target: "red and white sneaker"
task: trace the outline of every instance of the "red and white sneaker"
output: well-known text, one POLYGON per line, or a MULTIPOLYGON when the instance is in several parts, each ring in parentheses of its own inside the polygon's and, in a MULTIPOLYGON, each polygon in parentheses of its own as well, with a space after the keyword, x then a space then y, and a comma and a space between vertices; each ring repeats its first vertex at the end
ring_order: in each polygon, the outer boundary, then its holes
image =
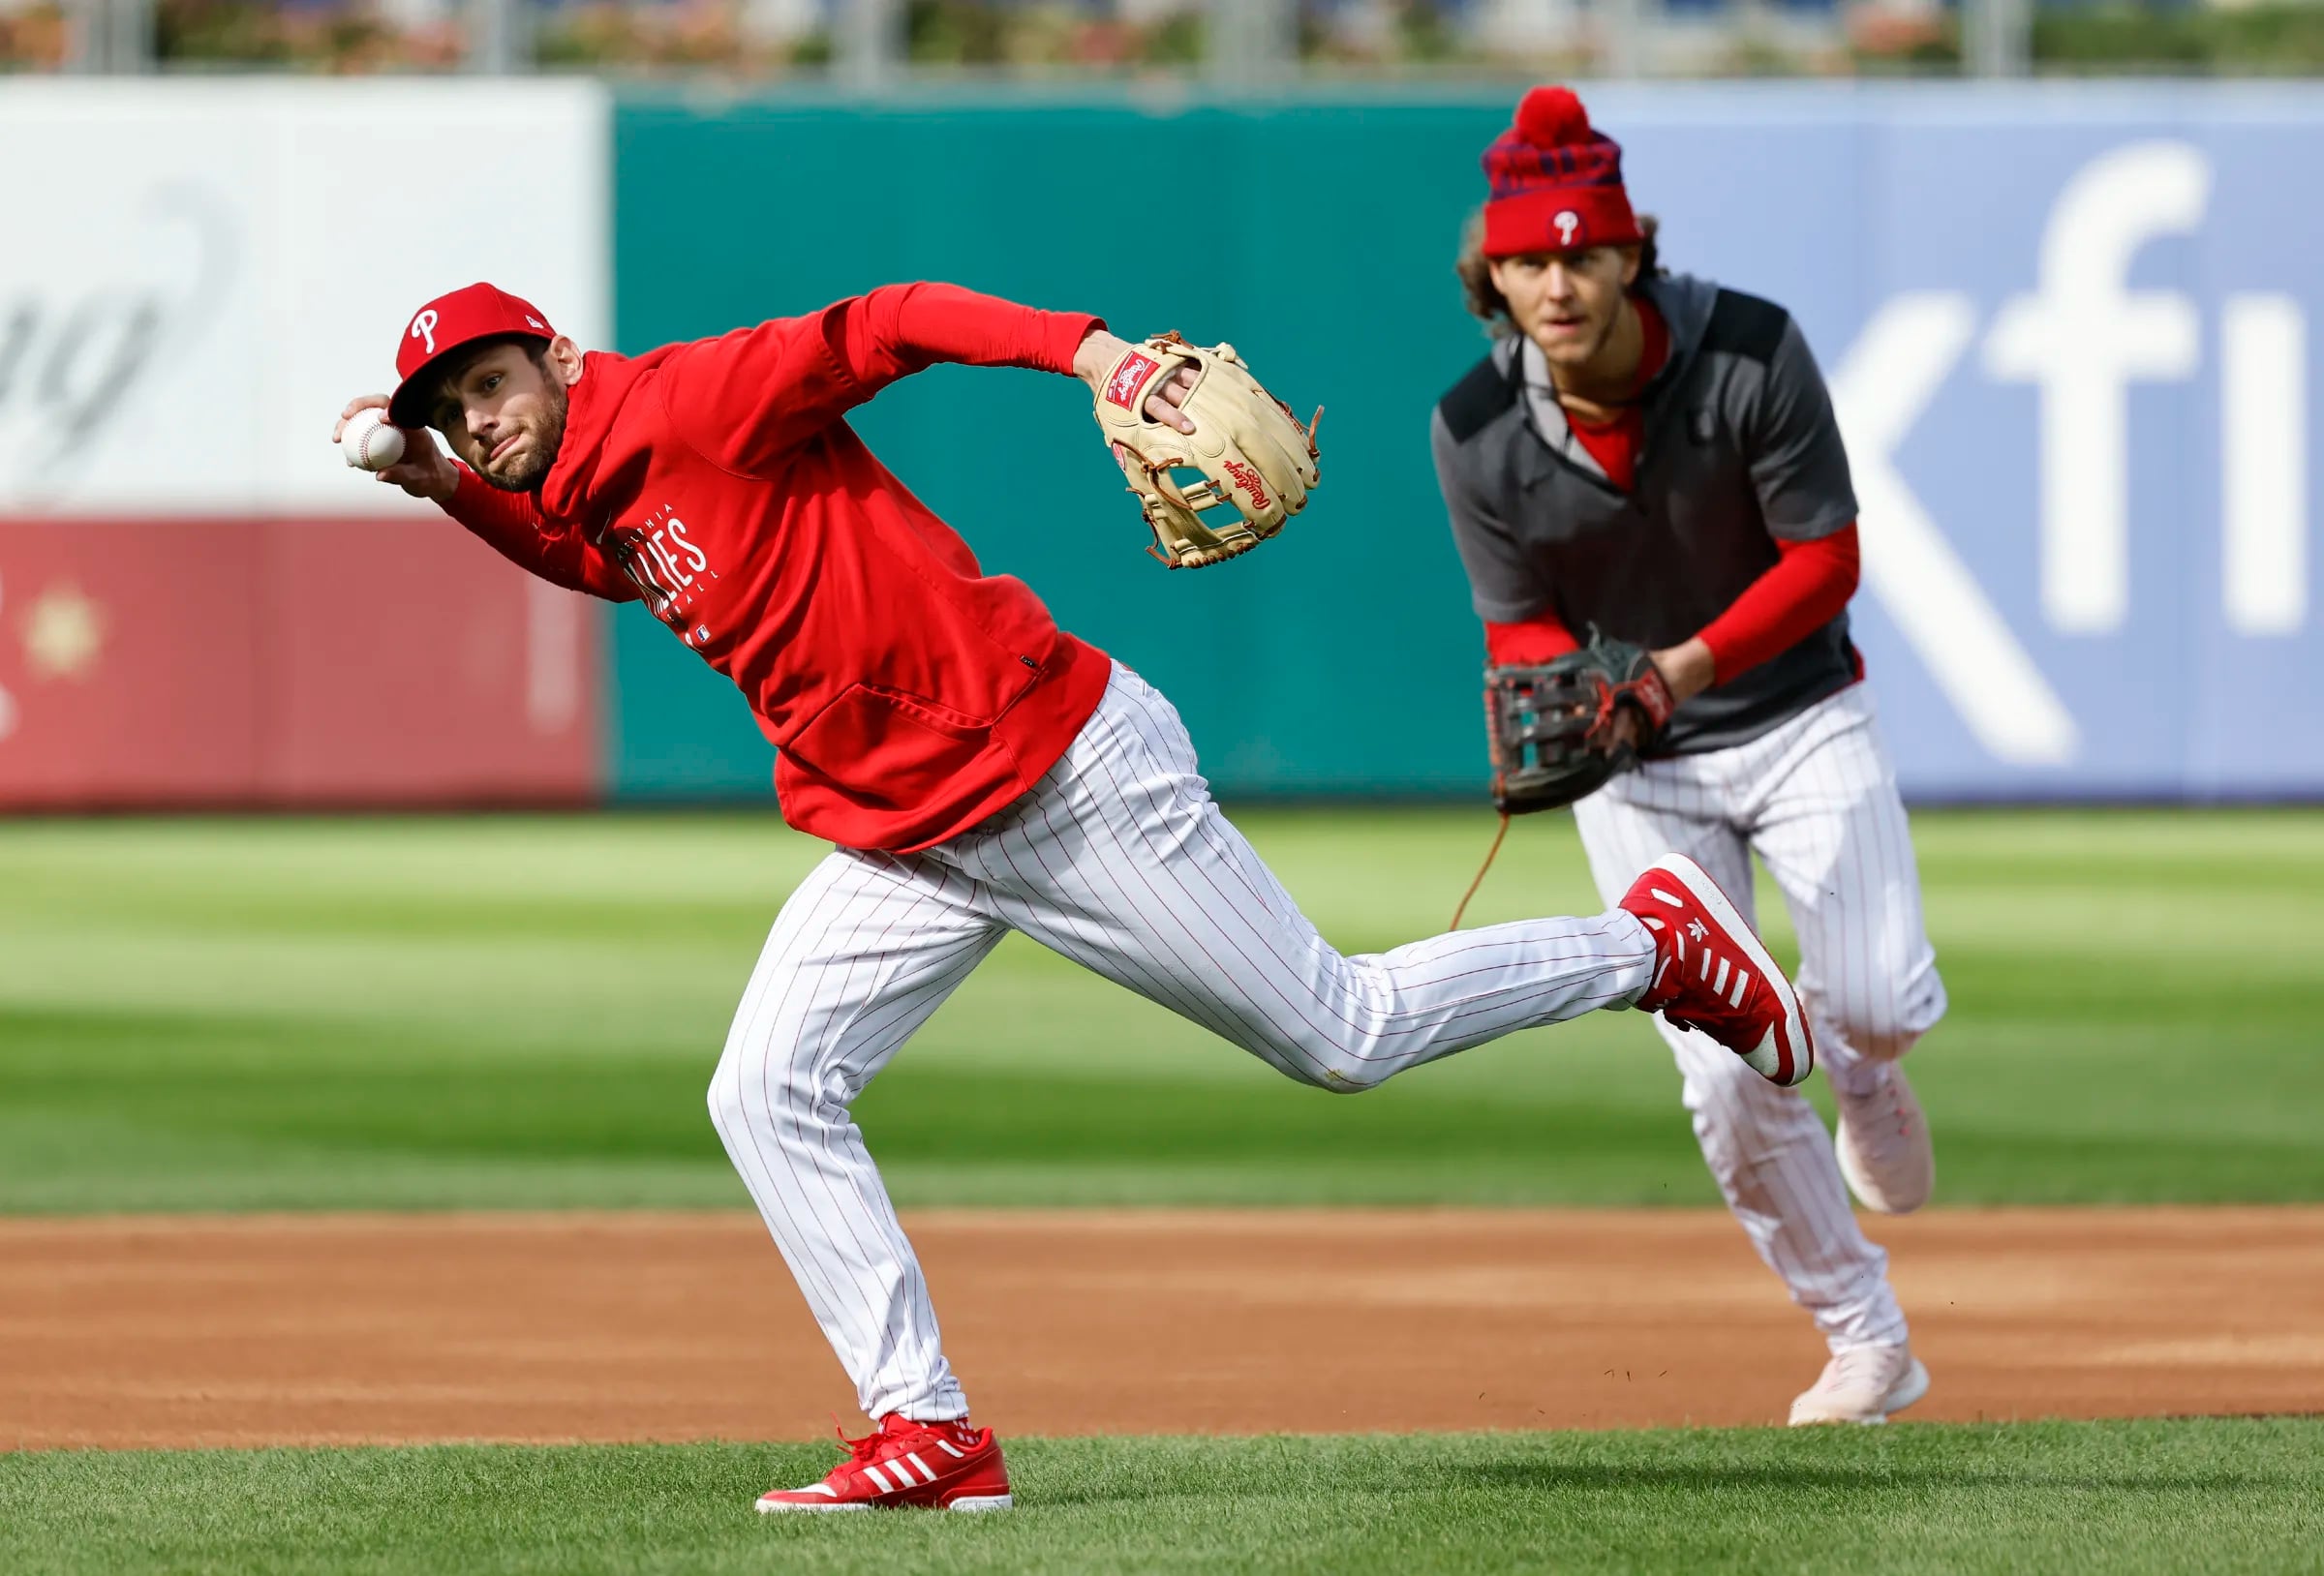
POLYGON ((770 1491, 755 1501, 759 1513, 848 1511, 891 1507, 928 1507, 958 1511, 1009 1510, 1013 1501, 1001 1450, 991 1429, 971 1429, 964 1420, 919 1423, 892 1413, 865 1440, 842 1440, 850 1454, 823 1481, 801 1489, 770 1491))
POLYGON ((1701 1031, 1741 1057, 1745 1063, 1776 1084, 1789 1086, 1803 1082, 1814 1070, 1812 1032, 1789 982, 1716 882, 1691 858, 1671 852, 1644 870, 1618 906, 1639 919, 1655 938, 1657 964, 1652 984, 1635 1005, 1642 1011, 1659 1012, 1674 1026, 1701 1031))

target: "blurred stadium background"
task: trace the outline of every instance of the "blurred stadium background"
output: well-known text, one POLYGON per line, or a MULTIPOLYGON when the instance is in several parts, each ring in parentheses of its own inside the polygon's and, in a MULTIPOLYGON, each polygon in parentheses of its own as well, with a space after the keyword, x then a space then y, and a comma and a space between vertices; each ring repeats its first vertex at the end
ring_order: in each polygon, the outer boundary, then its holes
MULTIPOLYGON (((431 511, 345 470, 326 432, 347 396, 383 385, 410 308, 478 276, 523 290, 586 345, 633 350, 926 276, 1237 345, 1293 401, 1327 405, 1324 490, 1277 546, 1206 577, 1153 568, 1074 386, 1027 373, 938 369, 886 393, 859 422, 892 468, 1076 630, 1148 672, 1178 700, 1221 797, 1342 945, 1383 947, 1440 927, 1488 834, 1475 716, 1480 644, 1426 458, 1427 410, 1483 347, 1450 267, 1483 147, 1530 80, 1571 78, 1615 136, 1670 263, 1788 303, 1831 377, 1865 508, 1858 631, 1910 797, 1953 1014, 1912 1064, 1937 1128, 1942 1204, 2281 1204, 2324 1201, 2314 934, 2324 912, 2324 666, 2311 468, 2324 226, 2324 5, 1712 0, 707 0, 543 5, 511 0, 0 0, 0 1212, 743 1205, 699 1105, 728 1013, 774 910, 818 850, 774 819, 767 747, 735 695, 647 619, 531 584, 431 511), (1204 682, 1229 657, 1267 682, 1204 682)), ((1196 1030, 1012 941, 864 1100, 861 1116, 904 1204, 1714 1204, 1665 1057, 1637 1023, 1615 1016, 1482 1050, 1354 1104, 1295 1090, 1196 1030)), ((1479 919, 1592 904, 1570 824, 1523 823, 1480 900, 1479 919)), ((80 1467, 1 1561, 27 1570, 83 1530, 80 1467)), ((2324 1370, 2312 1341, 2248 1359, 2294 1408, 2324 1370)), ((2041 1500, 2012 1535, 2083 1524, 2041 1500)), ((2261 1440, 2309 1475, 2313 1433, 2261 1440)))
MULTIPOLYGON (((732 83, 389 76, 349 82, 280 76, 9 78, 0 106, 10 241, 0 261, 0 805, 65 807, 580 804, 768 798, 770 752, 733 693, 633 608, 616 613, 534 585, 401 495, 347 471, 323 438, 349 393, 382 386, 411 305, 479 275, 521 287, 585 344, 636 350, 918 276, 1223 338, 1331 412, 1331 488, 1301 553, 1267 554, 1215 577, 1153 573, 1067 387, 1031 374, 937 370, 888 394, 861 417, 876 447, 1000 568, 1031 577, 1067 624, 1164 680, 1216 651, 1266 663, 1276 683, 1176 685, 1213 779, 1228 798, 1474 796, 1478 640, 1422 441, 1429 407, 1483 347, 1449 269, 1483 144, 1506 120, 1518 78, 1420 88, 1328 82, 1247 94, 1184 77, 1042 87, 912 76, 863 94, 732 83), (1133 195, 1120 175, 1150 145, 1210 181, 1133 195), (971 397, 981 427, 937 418, 971 397)), ((1790 304, 1828 372, 1866 505, 1866 578, 1856 621, 1910 793, 1923 803, 2310 799, 2324 788, 2324 642, 2314 611, 2311 369, 2323 208, 2304 196, 2324 142, 2324 95, 2298 83, 1621 83, 1591 90, 1675 264, 1790 304)))
POLYGON ((1615 76, 2015 76, 2031 71, 2307 74, 2324 60, 2324 24, 2307 0, 0 0, 0 65, 75 71, 290 69, 326 72, 527 71, 694 75, 872 86, 910 73, 1057 77, 1193 75, 1275 86, 1288 79, 1437 78, 1509 70, 1615 76))

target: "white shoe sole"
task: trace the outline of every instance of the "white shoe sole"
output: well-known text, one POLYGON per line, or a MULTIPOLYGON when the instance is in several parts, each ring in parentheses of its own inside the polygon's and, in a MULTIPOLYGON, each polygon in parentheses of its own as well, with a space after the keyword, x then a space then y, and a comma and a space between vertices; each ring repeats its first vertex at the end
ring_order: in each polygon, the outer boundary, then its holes
POLYGON ((1727 931, 1781 1000, 1791 1044, 1797 1048, 1789 1078, 1782 1077, 1780 1050, 1773 1043, 1765 1043, 1752 1050, 1736 1052, 1745 1063, 1776 1084, 1789 1087, 1804 1082, 1814 1071, 1813 1043, 1800 1005, 1788 977, 1764 948, 1752 927, 1730 902, 1716 881, 1687 855, 1672 853, 1664 856, 1647 868, 1663 870, 1686 888, 1727 931))
MULTIPOLYGON (((815 1503, 811 1502, 769 1501, 762 1500, 756 1502, 755 1509, 762 1514, 809 1513, 816 1514, 866 1511, 880 1508, 902 1509, 919 1507, 895 1505, 881 1506, 862 1501, 815 1503)), ((980 1513, 1013 1509, 1013 1495, 962 1497, 940 1507, 946 1511, 980 1513)))

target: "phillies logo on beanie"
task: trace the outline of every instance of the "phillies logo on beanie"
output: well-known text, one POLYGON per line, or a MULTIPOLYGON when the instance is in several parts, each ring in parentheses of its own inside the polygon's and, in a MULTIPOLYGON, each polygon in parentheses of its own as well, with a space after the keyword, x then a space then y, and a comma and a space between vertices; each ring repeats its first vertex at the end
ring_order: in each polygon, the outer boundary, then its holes
POLYGON ((1574 250, 1581 246, 1634 244, 1643 239, 1622 180, 1620 145, 1591 126, 1584 106, 1568 88, 1542 85, 1528 91, 1517 107, 1512 126, 1486 149, 1481 161, 1490 188, 1485 207, 1483 248, 1487 257, 1574 250))

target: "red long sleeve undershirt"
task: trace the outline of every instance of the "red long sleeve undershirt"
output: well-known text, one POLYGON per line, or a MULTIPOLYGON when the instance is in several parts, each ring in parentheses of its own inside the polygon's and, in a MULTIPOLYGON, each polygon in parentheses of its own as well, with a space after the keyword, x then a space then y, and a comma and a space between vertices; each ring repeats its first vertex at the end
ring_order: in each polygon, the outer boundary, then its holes
MULTIPOLYGON (((1777 540, 1778 561, 1750 585, 1724 613, 1698 632, 1714 658, 1714 683, 1726 682, 1784 652, 1839 615, 1858 587, 1860 561, 1857 528, 1853 523, 1827 536, 1805 541, 1777 540)), ((1580 641, 1550 612, 1520 622, 1485 622, 1488 658, 1494 665, 1537 665, 1577 648, 1580 641)))

